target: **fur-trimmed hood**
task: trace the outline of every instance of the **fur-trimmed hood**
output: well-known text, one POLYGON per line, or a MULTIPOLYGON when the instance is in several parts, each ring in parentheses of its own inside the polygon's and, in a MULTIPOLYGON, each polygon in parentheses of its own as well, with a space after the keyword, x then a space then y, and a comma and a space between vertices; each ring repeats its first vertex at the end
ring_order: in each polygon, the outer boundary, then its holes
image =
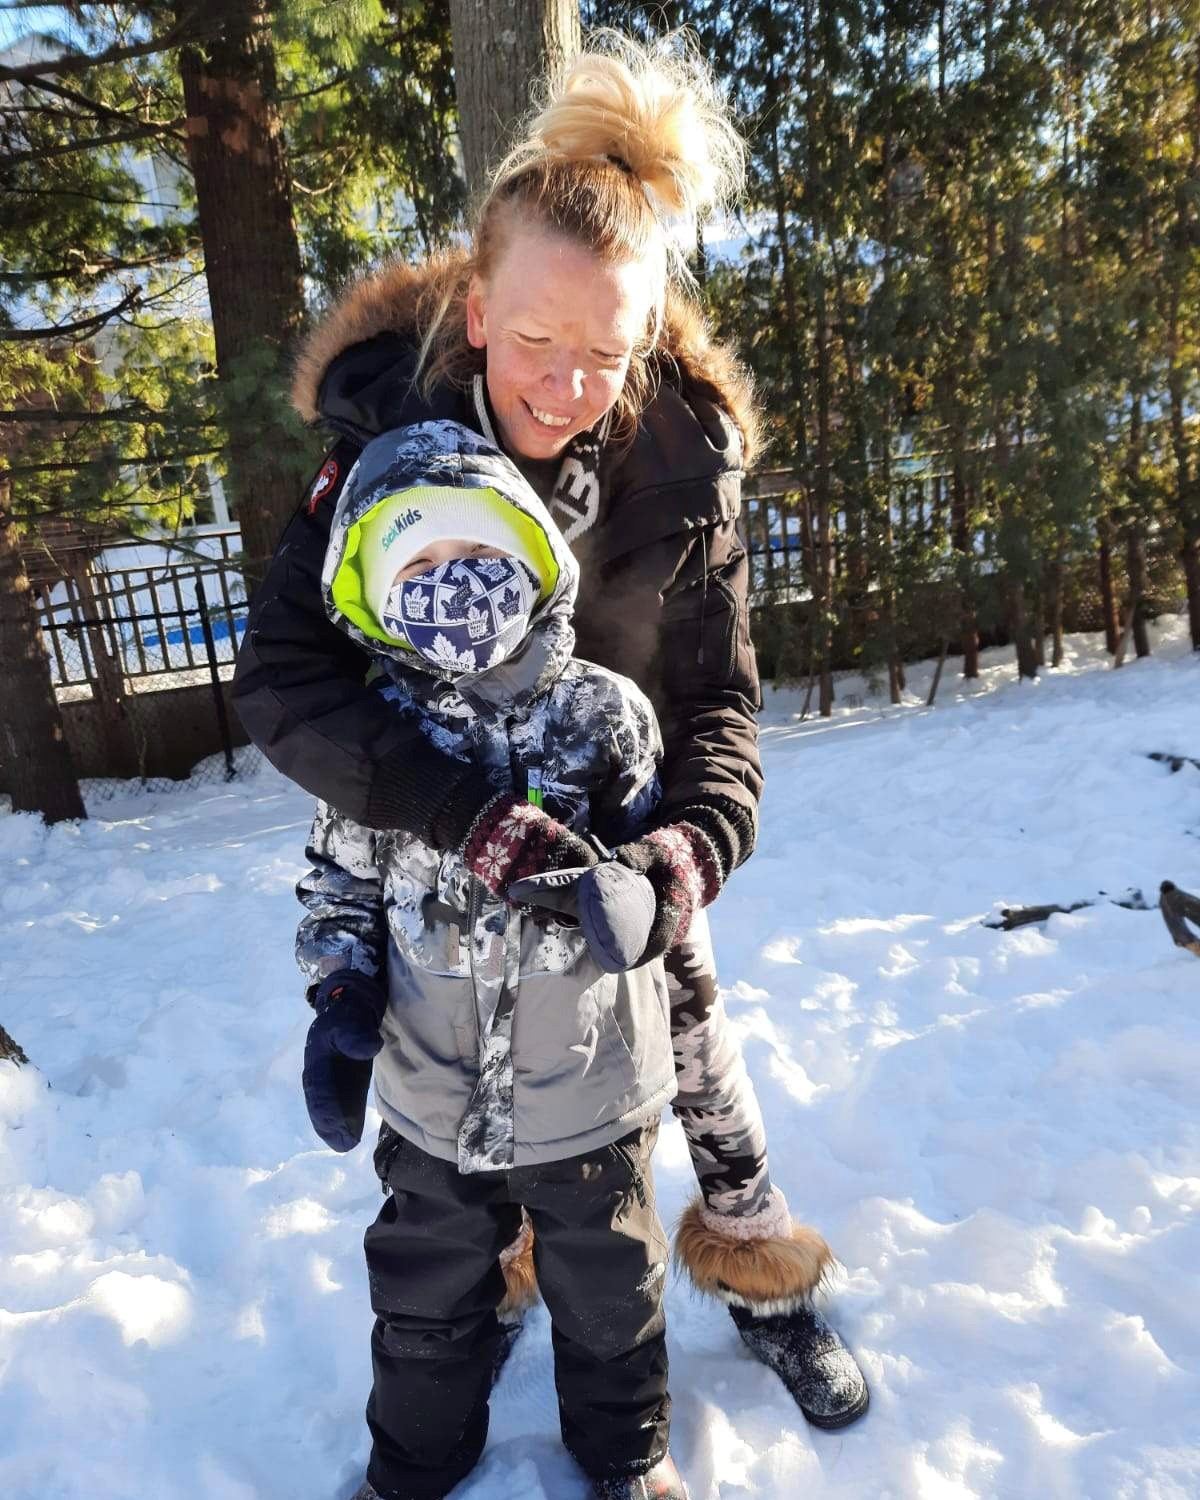
MULTIPOLYGON (((466 251, 456 251, 415 266, 396 260, 387 261, 348 284, 321 316, 298 350, 291 393, 292 404, 307 424, 323 420, 322 385, 333 361, 352 347, 388 334, 412 341, 417 331, 419 305, 431 290, 434 281, 451 282, 455 266, 465 267, 466 251)), ((677 368, 682 384, 699 389, 730 417, 741 433, 743 465, 750 463, 757 447, 758 426, 751 380, 729 348, 713 340, 701 310, 674 288, 668 296, 658 358, 663 374, 677 368)))

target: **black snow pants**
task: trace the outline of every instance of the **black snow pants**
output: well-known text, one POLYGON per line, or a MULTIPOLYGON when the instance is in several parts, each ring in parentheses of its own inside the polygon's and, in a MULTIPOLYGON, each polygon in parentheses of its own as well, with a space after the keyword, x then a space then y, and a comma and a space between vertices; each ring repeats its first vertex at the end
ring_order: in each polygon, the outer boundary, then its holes
POLYGON ((666 1453, 670 1411, 662 1302, 669 1251, 655 1208, 649 1158, 658 1133, 657 1119, 608 1146, 560 1162, 468 1175, 424 1152, 384 1124, 375 1154, 376 1169, 390 1195, 364 1239, 375 1319, 372 1341, 374 1384, 366 1411, 373 1442, 367 1478, 385 1500, 439 1500, 475 1466, 485 1444, 493 1366, 501 1335, 496 1310, 505 1293, 498 1255, 517 1235, 524 1206, 533 1222, 535 1263, 540 1290, 550 1312, 561 1429, 566 1447, 591 1477, 642 1472, 666 1453))

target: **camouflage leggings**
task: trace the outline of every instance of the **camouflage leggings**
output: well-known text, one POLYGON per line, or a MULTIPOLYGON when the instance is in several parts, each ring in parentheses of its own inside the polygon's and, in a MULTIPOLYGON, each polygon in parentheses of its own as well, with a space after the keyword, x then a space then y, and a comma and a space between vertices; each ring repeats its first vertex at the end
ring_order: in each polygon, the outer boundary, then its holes
POLYGON ((707 914, 698 912, 684 941, 664 957, 671 1005, 671 1026, 678 1091, 672 1106, 684 1129, 697 1179, 707 1207, 715 1213, 742 1217, 760 1212, 771 1195, 763 1118, 739 1049, 729 1034, 723 1002, 719 994, 707 914))

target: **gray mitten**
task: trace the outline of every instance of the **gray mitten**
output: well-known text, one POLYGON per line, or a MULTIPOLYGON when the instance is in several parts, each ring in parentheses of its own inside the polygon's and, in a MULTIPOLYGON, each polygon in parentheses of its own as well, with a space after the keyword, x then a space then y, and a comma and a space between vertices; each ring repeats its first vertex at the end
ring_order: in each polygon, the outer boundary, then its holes
POLYGON ((508 888, 508 898, 515 902, 540 907, 578 924, 598 967, 609 973, 621 973, 638 966, 646 949, 656 913, 656 897, 650 881, 640 873, 612 860, 593 867, 547 871, 513 882, 508 888))

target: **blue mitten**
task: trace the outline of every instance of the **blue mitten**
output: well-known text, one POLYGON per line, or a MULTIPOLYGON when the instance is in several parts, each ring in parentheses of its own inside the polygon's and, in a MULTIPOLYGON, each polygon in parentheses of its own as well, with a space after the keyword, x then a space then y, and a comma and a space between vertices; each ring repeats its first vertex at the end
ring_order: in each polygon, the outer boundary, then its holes
POLYGON ((303 1086, 310 1120, 319 1137, 336 1152, 352 1150, 362 1138, 373 1060, 384 1045, 380 1030, 387 1003, 386 992, 379 982, 349 970, 326 978, 316 989, 312 1002, 317 1014, 309 1029, 304 1053, 303 1086))
POLYGON ((514 882, 508 888, 509 900, 544 908, 577 922, 598 966, 607 973, 621 973, 638 966, 643 959, 657 911, 656 895, 650 881, 642 874, 616 861, 605 861, 593 867, 543 872, 514 882))

